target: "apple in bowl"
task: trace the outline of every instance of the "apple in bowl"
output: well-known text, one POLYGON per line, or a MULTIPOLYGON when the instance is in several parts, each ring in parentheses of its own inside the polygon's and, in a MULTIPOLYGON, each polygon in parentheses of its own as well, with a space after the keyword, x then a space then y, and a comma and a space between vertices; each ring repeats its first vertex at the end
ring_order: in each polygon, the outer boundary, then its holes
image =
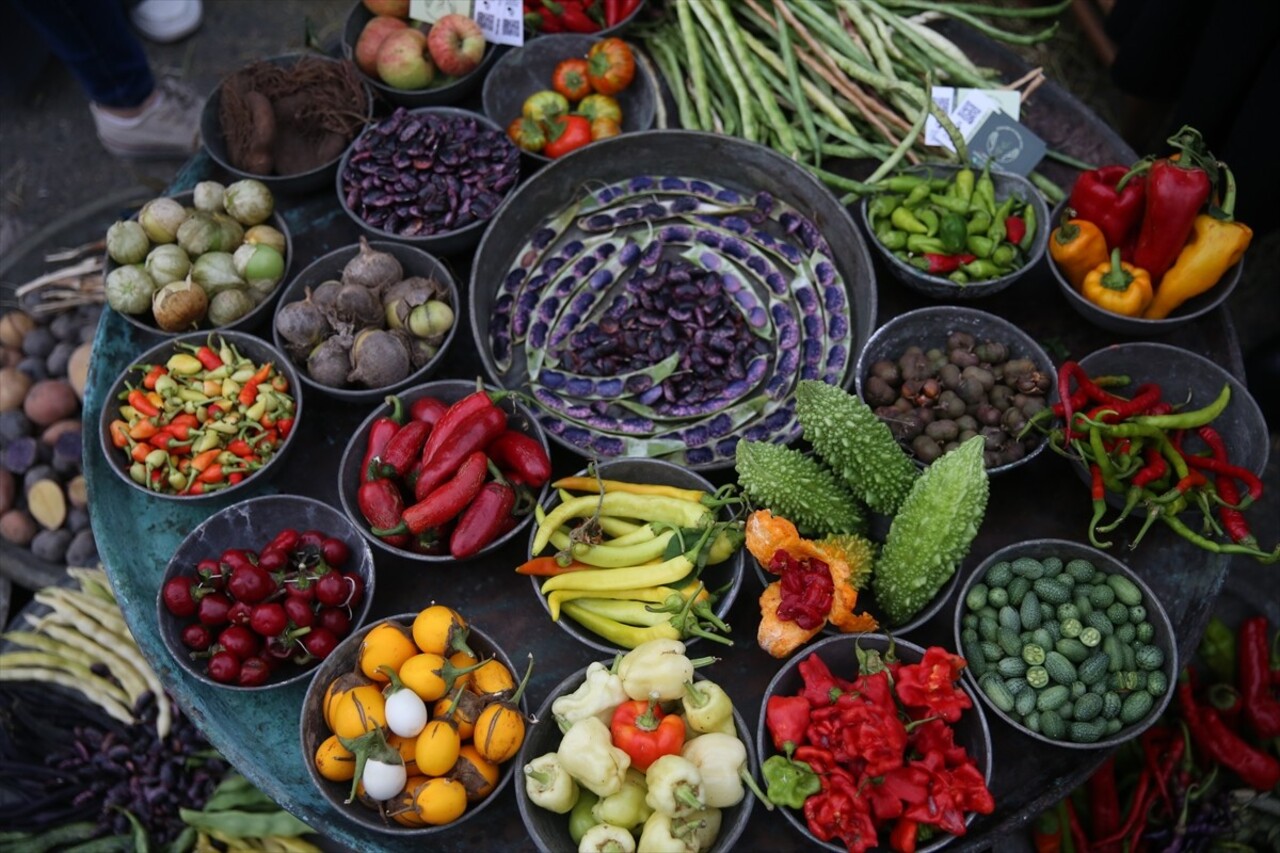
POLYGON ((486 41, 483 31, 477 22, 468 16, 456 13, 451 13, 443 16, 433 24, 427 36, 427 47, 431 59, 442 73, 454 77, 460 77, 469 73, 479 66, 484 55, 486 41))

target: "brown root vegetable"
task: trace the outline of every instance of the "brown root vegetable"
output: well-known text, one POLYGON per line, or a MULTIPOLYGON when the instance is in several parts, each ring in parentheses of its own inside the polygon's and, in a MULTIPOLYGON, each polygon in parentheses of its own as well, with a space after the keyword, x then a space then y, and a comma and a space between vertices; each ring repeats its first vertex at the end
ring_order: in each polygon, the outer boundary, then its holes
POLYGON ((268 175, 274 171, 274 158, 273 151, 276 135, 276 120, 271 101, 264 95, 257 91, 249 91, 244 94, 245 101, 251 115, 251 132, 244 155, 244 163, 239 167, 253 174, 268 175))
POLYGON ((303 353, 308 353, 330 333, 331 329, 323 313, 312 300, 312 294, 308 290, 307 298, 281 306, 275 317, 275 327, 280 336, 292 347, 299 348, 303 353))
POLYGON ((12 310, 0 317, 0 344, 10 347, 20 348, 25 335, 36 326, 35 320, 28 314, 20 310, 12 310))
POLYGON ((325 340, 313 349, 307 359, 306 365, 308 376, 321 385, 338 388, 343 387, 351 370, 350 348, 344 336, 333 336, 325 340))
POLYGON ((13 544, 23 547, 27 546, 35 536, 38 530, 38 526, 31 514, 24 509, 16 508, 7 511, 0 515, 0 537, 13 544))
POLYGON ((195 327, 205 316, 208 306, 208 297, 204 290, 189 278, 171 283, 157 290, 152 300, 152 311, 158 326, 165 331, 175 332, 195 327))
POLYGON ((82 422, 76 418, 65 418, 57 421, 46 427, 40 437, 41 442, 52 447, 63 434, 70 433, 82 433, 82 422))
POLYGON ((342 283, 348 285, 358 285, 380 294, 384 290, 404 278, 402 265, 393 254, 373 249, 362 235, 359 240, 360 246, 359 252, 344 265, 341 277, 342 283))
POLYGON ((378 388, 392 385, 405 379, 410 373, 410 355, 402 340, 382 329, 364 329, 357 337, 352 345, 351 356, 352 369, 347 378, 349 382, 369 388, 378 388))
POLYGON ((13 508, 16 496, 16 479, 13 473, 4 468, 0 468, 0 514, 7 512, 13 508))
POLYGON ((355 328, 383 325, 385 315, 381 304, 374 292, 360 285, 348 283, 343 285, 336 295, 332 312, 338 323, 345 323, 355 328))
POLYGON ((88 500, 87 489, 87 482, 83 474, 73 477, 66 485, 66 492, 68 501, 73 508, 82 508, 87 507, 88 500))
POLYGON ((72 416, 78 412, 80 407, 79 399, 68 382, 61 379, 47 379, 36 383, 29 388, 23 401, 23 412, 31 422, 38 426, 45 427, 72 416))
POLYGON ((87 385, 87 377, 92 354, 92 342, 86 342, 79 345, 72 353, 68 361, 67 370, 67 378, 78 397, 83 400, 84 392, 87 385))
POLYGON ((342 283, 334 278, 318 284, 311 294, 311 300, 322 312, 331 313, 334 309, 337 294, 342 287, 342 283))
POLYGON ((31 377, 25 372, 15 367, 0 368, 0 413, 21 408, 25 397, 31 385, 31 377))

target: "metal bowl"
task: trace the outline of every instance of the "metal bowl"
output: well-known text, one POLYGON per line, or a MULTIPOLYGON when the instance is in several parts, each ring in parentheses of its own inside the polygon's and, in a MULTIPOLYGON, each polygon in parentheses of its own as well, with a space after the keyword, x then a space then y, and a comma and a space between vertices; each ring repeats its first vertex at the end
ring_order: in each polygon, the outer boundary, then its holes
POLYGON ((280 662, 267 683, 259 687, 246 687, 218 682, 208 676, 203 661, 193 660, 191 652, 181 641, 181 630, 196 619, 175 617, 164 605, 162 590, 172 577, 195 574, 196 564, 205 559, 217 559, 226 548, 244 548, 259 552, 282 530, 290 528, 300 531, 317 530, 344 542, 350 550, 350 557, 341 570, 355 573, 363 580, 364 590, 358 603, 350 608, 351 630, 357 631, 367 616, 374 592, 375 575, 372 551, 353 524, 339 511, 313 498, 288 493, 250 498, 222 509, 202 522, 184 538, 167 565, 160 584, 161 594, 157 596, 157 616, 162 641, 180 668, 193 678, 208 685, 232 690, 249 691, 267 689, 295 683, 315 673, 317 662, 300 665, 290 660, 280 662))
MULTIPOLYGON (((490 42, 486 44, 484 54, 479 66, 467 74, 457 78, 441 76, 434 80, 432 85, 422 89, 399 89, 388 85, 378 78, 367 74, 357 67, 360 77, 383 99, 393 104, 408 107, 439 106, 456 104, 464 101, 478 89, 490 67, 501 53, 505 51, 505 46, 490 42)), ((344 56, 354 62, 354 50, 363 29, 375 15, 360 1, 356 0, 344 21, 341 48, 344 56)), ((429 31, 429 26, 423 25, 423 32, 429 31)))
MULTIPOLYGON (((478 802, 469 803, 465 812, 451 823, 438 826, 410 827, 402 825, 357 801, 345 803, 352 784, 329 781, 318 774, 314 759, 317 749, 330 734, 324 718, 323 706, 326 692, 334 679, 346 673, 356 672, 361 646, 365 637, 372 628, 390 621, 410 628, 418 612, 407 612, 376 620, 348 636, 317 669, 303 700, 299 723, 302 756, 313 786, 331 809, 364 829, 415 839, 429 839, 448 832, 485 811, 489 804, 500 798, 503 790, 511 781, 518 763, 514 758, 501 765, 498 781, 488 795, 478 802)), ((520 674, 506 653, 493 638, 472 624, 466 641, 480 659, 497 659, 519 680, 520 674)), ((527 699, 521 696, 519 711, 529 720, 527 699)))
MULTIPOLYGON (((552 709, 555 700, 576 690, 585 680, 588 667, 583 667, 567 677, 554 688, 536 712, 535 721, 529 728, 520 753, 513 763, 522 767, 538 756, 557 750, 563 734, 556 723, 552 709)), ((516 784, 516 797, 520 814, 533 845, 542 853, 571 853, 578 850, 578 844, 572 841, 568 828, 569 816, 554 813, 534 804, 529 797, 523 782, 516 784)), ((738 804, 722 810, 721 828, 709 853, 726 853, 736 849, 749 821, 756 798, 748 789, 738 804)), ((738 737, 747 751, 747 771, 755 777, 758 773, 756 750, 752 748, 750 733, 741 714, 735 709, 733 713, 738 737)), ((704 676, 695 671, 694 682, 704 680, 704 676)), ((611 666, 612 660, 602 660, 602 665, 611 666)))
MULTIPOLYGON (((802 654, 795 655, 782 666, 766 688, 761 704, 756 735, 756 750, 762 761, 776 753, 767 726, 768 701, 771 696, 795 696, 804 688, 798 665, 812 654, 817 654, 835 676, 853 680, 859 673, 857 650, 876 651, 883 655, 893 646, 897 659, 907 664, 914 664, 923 659, 925 649, 917 645, 881 634, 851 634, 827 638, 811 646, 802 654)), ((986 718, 969 685, 961 682, 960 686, 970 697, 973 707, 964 711, 960 721, 952 726, 956 745, 963 748, 974 761, 989 787, 992 774, 993 758, 991 734, 986 718)), ((847 849, 837 841, 823 842, 809 830, 802 812, 788 807, 778 807, 787 821, 814 846, 841 853, 847 849)), ((933 841, 918 848, 918 853, 932 853, 954 840, 955 836, 941 833, 933 841)), ((967 813, 966 824, 973 820, 974 813, 967 813)))
MULTIPOLYGON (((834 256, 835 267, 847 290, 842 312, 849 329, 848 367, 843 376, 844 385, 852 385, 852 360, 875 326, 876 302, 875 276, 865 243, 844 207, 810 174, 772 149, 723 135, 690 131, 656 130, 626 134, 589 145, 551 163, 516 190, 491 221, 477 252, 472 270, 469 301, 473 337, 488 376, 495 384, 514 389, 526 387, 528 379, 522 354, 518 350, 509 370, 500 370, 494 356, 491 336, 500 286, 527 239, 551 211, 560 210, 582 193, 583 188, 633 179, 637 175, 674 176, 700 179, 747 193, 767 192, 818 222, 834 256)), ((594 455, 561 434, 567 422, 541 413, 552 439, 576 455, 594 455)), ((733 461, 722 459, 681 463, 696 470, 728 469, 733 461)), ((730 431, 728 438, 740 436, 742 431, 730 431)))
MULTIPOLYGON (((447 266, 430 253, 416 247, 394 242, 368 241, 373 249, 393 254, 401 264, 406 276, 419 276, 439 281, 445 286, 456 320, 433 358, 397 383, 376 388, 365 388, 353 386, 333 387, 316 382, 307 372, 304 358, 296 365, 300 379, 310 390, 351 403, 371 403, 382 400, 388 394, 426 381, 444 364, 459 327, 460 297, 456 281, 447 266)), ((285 305, 305 299, 308 289, 313 289, 326 280, 339 279, 346 263, 361 251, 358 243, 333 250, 318 258, 299 272, 283 291, 276 309, 277 314, 285 305)), ((275 346, 283 352, 290 353, 289 347, 280 335, 273 322, 272 333, 275 346)))
MULTIPOLYGON (((493 217, 474 221, 460 228, 425 236, 413 236, 401 234, 370 225, 349 205, 344 187, 344 179, 350 159, 359 152, 363 141, 371 134, 378 133, 382 123, 367 128, 345 152, 336 173, 336 191, 342 210, 363 230, 373 238, 391 240, 412 244, 438 255, 448 255, 468 252, 479 242, 488 224, 493 221, 493 217)), ((409 110, 410 114, 421 117, 430 116, 456 120, 473 119, 484 129, 491 130, 501 137, 499 144, 516 150, 501 127, 482 114, 468 110, 445 106, 433 106, 409 110)), ((504 191, 504 198, 509 199, 518 182, 518 175, 504 191)))
MULTIPOLYGON (((285 265, 280 281, 270 295, 257 304, 252 310, 233 322, 219 327, 211 326, 203 319, 196 329, 223 331, 248 331, 258 329, 272 315, 284 282, 288 280, 294 253, 290 231, 283 216, 277 208, 266 223, 278 230, 284 237, 286 246, 284 259, 285 265)), ((117 312, 123 319, 151 339, 172 337, 187 332, 167 332, 157 326, 149 308, 145 313, 135 315, 117 312)), ((189 209, 193 207, 194 191, 174 195, 170 197, 189 209)), ((107 255, 103 272, 104 278, 120 265, 107 255)), ((140 210, 129 218, 136 220, 140 210)))
MULTIPOLYGON (((550 88, 554 69, 561 60, 573 57, 585 57, 591 46, 603 40, 600 35, 547 34, 509 52, 498 61, 484 81, 482 100, 485 115, 503 127, 520 116, 523 103, 531 94, 550 88)), ((643 64, 637 63, 634 81, 615 96, 622 111, 622 133, 628 133, 651 129, 655 118, 658 93, 657 84, 649 75, 643 64)), ((552 158, 537 152, 522 151, 523 155, 538 164, 549 163, 552 158)))
POLYGON ((194 503, 225 500, 227 496, 255 489, 283 468, 282 461, 297 443, 304 416, 303 398, 299 377, 288 359, 268 342, 243 332, 217 331, 188 333, 168 339, 141 353, 132 364, 120 373, 104 397, 99 426, 99 440, 102 453, 112 471, 128 486, 155 499, 194 503), (119 417, 119 408, 129 388, 139 386, 149 365, 166 363, 170 356, 183 351, 178 345, 198 347, 209 341, 211 336, 215 341, 220 338, 258 366, 270 361, 288 382, 288 393, 293 397, 295 406, 293 427, 272 456, 260 467, 249 472, 240 483, 199 494, 176 494, 151 490, 131 478, 129 470, 132 462, 112 441, 110 424, 119 417))
MULTIPOLYGON (((1163 319, 1148 319, 1117 314, 1100 307, 1087 299, 1069 283, 1050 254, 1048 265, 1068 304, 1081 316, 1100 328, 1110 332, 1135 337, 1149 337, 1167 334, 1211 312, 1224 304, 1243 277, 1244 258, 1224 273, 1223 278, 1209 290, 1188 300, 1163 319)), ((1057 227, 1068 204, 1064 200, 1053 210, 1051 227, 1057 227)))
MULTIPOLYGON (((647 0, 641 0, 632 11, 612 26, 603 28, 589 35, 596 37, 606 37, 612 35, 617 35, 629 28, 632 23, 638 19, 647 4, 647 0)), ((558 34, 543 34, 525 27, 525 45, 535 39, 548 38, 558 34)))
POLYGON ((974 656, 965 653, 964 616, 969 611, 967 599, 976 586, 983 582, 989 569, 997 563, 1029 557, 1040 561, 1053 556, 1061 559, 1064 566, 1077 559, 1087 560, 1098 571, 1125 577, 1141 591, 1147 620, 1155 628, 1152 643, 1163 655, 1163 662, 1159 669, 1167 677, 1167 688, 1153 700, 1150 710, 1139 720, 1093 742, 1085 743, 1067 739, 1056 739, 1028 726, 1025 717, 1013 710, 1007 711, 996 705, 982 687, 984 675, 976 673, 973 660, 964 671, 964 677, 985 704, 998 718, 1030 738, 1068 749, 1111 749, 1139 735, 1160 717, 1173 695, 1179 673, 1175 632, 1163 605, 1138 572, 1114 557, 1084 544, 1068 540, 1037 539, 1011 544, 994 552, 978 565, 966 580, 958 597, 954 620, 954 637, 961 654, 970 659, 974 656))
MULTIPOLYGON (((930 348, 943 346, 951 332, 962 331, 972 334, 979 343, 985 340, 997 341, 1007 344, 1010 358, 1029 358, 1051 382, 1044 396, 1046 403, 1051 399, 1056 383, 1056 369, 1049 356, 1033 338, 1016 325, 994 314, 964 306, 932 306, 911 311, 893 318, 877 329, 859 355, 855 368, 856 392, 865 399, 864 384, 869 376, 872 365, 883 359, 895 361, 909 346, 918 345, 927 352, 930 348)), ((1020 459, 987 468, 988 476, 995 476, 1026 464, 1039 455, 1047 444, 1047 434, 1034 433, 1024 442, 1025 454, 1020 459)), ((926 464, 913 456, 918 466, 924 468, 926 464)), ((912 453, 908 444, 905 449, 912 453)))
MULTIPOLYGON (((346 445, 339 466, 338 492, 344 512, 371 544, 387 553, 411 562, 444 566, 461 562, 447 553, 437 555, 420 553, 395 546, 374 535, 360 510, 357 495, 360 485, 364 478, 363 459, 370 430, 374 421, 391 413, 392 407, 385 403, 372 411, 354 432, 346 445)), ((477 382, 461 380, 436 380, 407 389, 397 395, 406 409, 418 399, 433 397, 449 405, 477 390, 477 382)), ((531 413, 512 396, 506 396, 496 404, 508 414, 508 428, 518 430, 536 439, 549 455, 549 447, 545 434, 531 413)), ((493 541, 470 559, 479 559, 497 550, 521 534, 534 515, 529 513, 520 518, 513 528, 493 541)), ((545 484, 536 496, 540 502, 545 499, 549 487, 545 484)))
MULTIPOLYGON (((1270 447, 1268 428, 1264 415, 1244 383, 1216 362, 1177 346, 1154 342, 1136 341, 1104 347, 1080 359, 1079 364, 1088 376, 1128 376, 1132 381, 1127 385, 1107 389, 1121 396, 1131 396, 1134 389, 1142 383, 1153 382, 1161 386, 1163 399, 1186 410, 1191 410, 1213 402, 1226 384, 1231 387, 1231 398, 1225 410, 1211 424, 1223 437, 1231 462, 1261 476, 1267 465, 1270 447)), ((1187 452, 1198 452, 1205 448, 1194 431, 1187 431, 1184 447, 1187 452)), ((1106 497, 1108 504, 1117 509, 1124 505, 1124 496, 1107 490, 1106 497)), ((1083 483, 1089 483, 1090 475, 1085 465, 1073 459, 1073 467, 1083 483)), ((1145 516, 1146 510, 1140 506, 1134 511, 1137 516, 1145 516)))
MULTIPOLYGON (((261 175, 247 172, 232 165, 220 121, 220 105, 222 89, 226 82, 224 78, 207 98, 201 113, 200 128, 201 141, 212 159, 226 172, 238 179, 252 178, 260 181, 277 193, 300 195, 321 189, 331 184, 341 156, 341 152, 325 163, 305 172, 285 175, 275 174, 261 175)), ((341 61, 317 54, 291 54, 263 60, 288 69, 302 60, 320 62, 337 62, 341 61)), ((373 113, 373 96, 367 82, 363 88, 365 122, 371 121, 373 113)))
MULTIPOLYGON (((1039 262, 1046 252, 1048 234, 1050 229, 1049 210, 1043 197, 1031 182, 1019 175, 992 169, 990 174, 995 186, 995 193, 997 204, 1012 196, 1018 197, 1034 209, 1036 220, 1036 232, 1025 263, 1013 271, 994 279, 958 284, 943 276, 929 275, 897 257, 876 238, 868 214, 869 198, 864 198, 858 208, 860 221, 868 237, 895 279, 914 291, 935 299, 946 300, 969 300, 990 296, 1010 287, 1039 262)), ((924 164, 903 170, 904 173, 948 177, 962 168, 956 164, 924 164)))
MULTIPOLYGON (((711 495, 716 488, 703 477, 679 465, 656 459, 625 459, 601 462, 595 467, 601 478, 637 483, 673 486, 678 488, 702 490, 711 495)), ((727 621, 729 611, 741 588, 746 550, 741 547, 734 555, 720 564, 706 566, 700 576, 708 590, 720 590, 725 587, 714 607, 715 614, 727 621)), ((612 644, 563 613, 556 623, 560 628, 585 645, 606 653, 624 652, 628 650, 612 644)), ((550 606, 540 587, 545 578, 535 576, 530 578, 532 591, 544 609, 550 616, 550 606)), ((553 493, 542 502, 543 509, 548 513, 561 503, 558 493, 553 493)), ((729 518, 728 509, 722 509, 719 515, 721 521, 729 518)), ((700 643, 700 638, 695 637, 683 641, 687 644, 700 643)), ((529 538, 531 552, 536 529, 536 525, 529 538)), ((587 476, 590 472, 584 468, 576 476, 587 476)))

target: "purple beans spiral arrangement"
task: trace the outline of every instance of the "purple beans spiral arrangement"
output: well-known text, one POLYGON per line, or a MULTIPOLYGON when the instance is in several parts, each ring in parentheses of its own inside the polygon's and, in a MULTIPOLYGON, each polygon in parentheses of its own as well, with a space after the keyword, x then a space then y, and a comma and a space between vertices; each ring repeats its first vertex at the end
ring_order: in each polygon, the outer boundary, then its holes
POLYGON ((542 221, 517 252, 495 296, 489 343, 496 367, 514 384, 528 384, 544 427, 570 445, 592 456, 650 456, 702 467, 731 463, 739 439, 787 442, 798 436, 792 391, 800 378, 843 383, 853 354, 849 295, 828 245, 812 221, 767 192, 744 192, 692 178, 644 176, 591 189, 542 221))
POLYGON ((400 237, 426 237, 455 231, 490 218, 519 179, 519 150, 499 131, 470 116, 450 113, 414 112, 400 107, 388 118, 363 133, 354 144, 339 180, 344 204, 369 226, 400 237))

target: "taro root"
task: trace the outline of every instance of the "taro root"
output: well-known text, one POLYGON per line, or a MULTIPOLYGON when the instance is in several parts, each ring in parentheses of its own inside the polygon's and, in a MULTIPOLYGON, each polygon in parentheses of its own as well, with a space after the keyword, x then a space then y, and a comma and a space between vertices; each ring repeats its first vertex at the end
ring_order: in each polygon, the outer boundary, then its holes
POLYGON ((321 385, 338 388, 343 387, 351 370, 349 350, 346 340, 340 336, 335 336, 326 339, 314 348, 307 358, 306 367, 309 377, 321 385))
POLYGON ((346 263, 342 271, 341 280, 343 284, 358 285, 379 293, 403 278, 403 267, 393 254, 372 249, 364 235, 359 238, 360 247, 357 254, 346 263))
POLYGON ((388 331, 376 329, 363 329, 357 336, 351 348, 352 371, 347 376, 347 381, 369 388, 377 388, 392 385, 408 377, 410 370, 410 354, 403 341, 388 331))

